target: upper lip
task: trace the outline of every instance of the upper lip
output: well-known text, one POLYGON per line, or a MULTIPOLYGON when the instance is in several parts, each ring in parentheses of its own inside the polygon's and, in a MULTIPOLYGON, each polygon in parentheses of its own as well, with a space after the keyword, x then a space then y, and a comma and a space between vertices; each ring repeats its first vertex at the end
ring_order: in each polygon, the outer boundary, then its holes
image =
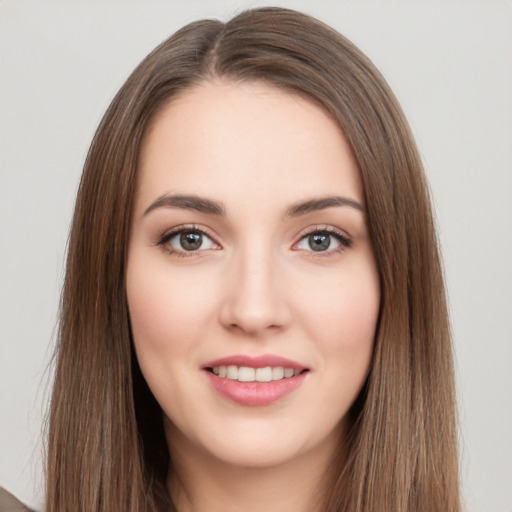
POLYGON ((275 367, 291 368, 295 370, 305 370, 307 367, 293 360, 272 354, 268 354, 257 356, 241 355, 233 355, 210 361, 203 365, 203 368, 212 368, 222 366, 230 366, 230 365, 254 368, 275 367))

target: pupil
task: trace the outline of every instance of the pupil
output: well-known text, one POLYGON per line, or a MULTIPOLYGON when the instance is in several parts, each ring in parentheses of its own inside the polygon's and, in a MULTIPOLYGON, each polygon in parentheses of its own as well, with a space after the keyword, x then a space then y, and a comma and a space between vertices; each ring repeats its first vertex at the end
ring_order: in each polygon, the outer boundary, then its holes
POLYGON ((314 234, 309 236, 309 243, 311 248, 315 251, 323 251, 327 249, 330 245, 330 236, 325 234, 314 234))
POLYGON ((191 251, 195 250, 200 248, 202 244, 202 236, 200 233, 192 232, 186 232, 181 234, 180 239, 180 243, 184 250, 191 251))

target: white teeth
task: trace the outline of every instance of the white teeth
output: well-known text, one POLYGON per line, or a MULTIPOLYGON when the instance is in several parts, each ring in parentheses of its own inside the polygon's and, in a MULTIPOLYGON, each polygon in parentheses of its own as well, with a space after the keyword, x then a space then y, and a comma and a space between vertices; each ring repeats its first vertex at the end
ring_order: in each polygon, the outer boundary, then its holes
POLYGON ((259 382, 268 382, 272 381, 272 368, 270 367, 266 367, 264 368, 260 368, 256 369, 255 374, 255 380, 259 382))
POLYGON ((300 374, 302 370, 295 370, 291 368, 277 367, 269 367, 255 368, 232 365, 227 366, 221 366, 212 368, 213 373, 219 377, 242 382, 268 382, 280 380, 284 378, 289 378, 300 374))
POLYGON ((238 367, 233 365, 229 365, 231 366, 227 366, 227 371, 226 376, 228 379, 237 380, 238 380, 238 367))
POLYGON ((280 380, 284 378, 284 368, 282 367, 275 367, 273 368, 272 369, 272 380, 280 380))
POLYGON ((238 372, 238 381, 243 382, 253 382, 255 379, 255 370, 254 368, 244 367, 239 367, 238 372))

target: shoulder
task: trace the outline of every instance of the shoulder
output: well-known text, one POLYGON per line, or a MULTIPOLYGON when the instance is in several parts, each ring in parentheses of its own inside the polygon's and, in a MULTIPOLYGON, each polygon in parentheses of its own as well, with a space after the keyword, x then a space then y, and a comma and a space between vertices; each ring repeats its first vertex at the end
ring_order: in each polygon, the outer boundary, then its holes
POLYGON ((2 487, 0 487, 0 512, 34 512, 30 508, 26 506, 22 503, 16 498, 2 487))

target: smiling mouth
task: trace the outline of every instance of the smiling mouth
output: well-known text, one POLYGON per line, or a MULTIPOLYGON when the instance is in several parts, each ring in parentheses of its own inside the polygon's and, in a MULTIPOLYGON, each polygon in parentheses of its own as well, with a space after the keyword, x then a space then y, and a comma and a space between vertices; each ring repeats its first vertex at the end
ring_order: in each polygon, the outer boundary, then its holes
POLYGON ((311 369, 289 359, 268 354, 260 356, 252 357, 245 355, 235 355, 209 362, 203 368, 213 389, 232 402, 245 406, 266 406, 278 401, 301 387, 311 369))
POLYGON ((277 366, 274 367, 270 366, 256 368, 244 366, 229 365, 225 366, 220 366, 210 367, 204 368, 208 371, 221 378, 241 382, 269 382, 292 378, 308 371, 307 369, 296 369, 277 366))

